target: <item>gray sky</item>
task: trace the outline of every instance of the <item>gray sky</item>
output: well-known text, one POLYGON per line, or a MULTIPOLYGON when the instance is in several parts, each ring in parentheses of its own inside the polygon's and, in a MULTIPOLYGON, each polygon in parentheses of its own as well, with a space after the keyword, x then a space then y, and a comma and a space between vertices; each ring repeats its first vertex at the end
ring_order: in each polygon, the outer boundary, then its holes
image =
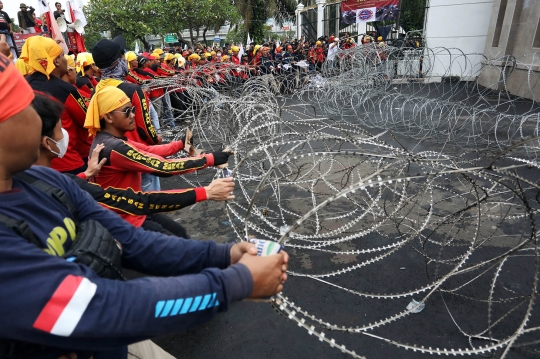
MULTIPOLYGON (((33 6, 38 12, 38 0, 2 0, 4 8, 3 11, 7 12, 10 17, 15 19, 15 23, 17 23, 17 12, 20 11, 19 7, 20 3, 24 3, 28 6, 33 6)), ((65 10, 67 1, 65 0, 56 0, 52 2, 54 6, 54 2, 59 1, 62 5, 65 10)), ((87 4, 89 0, 82 0, 83 4, 87 4)), ((41 15, 39 14, 35 13, 38 15, 41 15)))

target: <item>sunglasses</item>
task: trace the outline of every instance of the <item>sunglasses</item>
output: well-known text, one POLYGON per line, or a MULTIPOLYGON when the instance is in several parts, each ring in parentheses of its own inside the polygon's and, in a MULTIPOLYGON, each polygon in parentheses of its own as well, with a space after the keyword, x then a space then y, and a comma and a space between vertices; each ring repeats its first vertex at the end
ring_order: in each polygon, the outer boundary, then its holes
POLYGON ((127 116, 125 117, 129 117, 132 113, 135 114, 135 106, 133 106, 128 108, 124 111, 110 111, 113 112, 118 112, 123 113, 127 116))

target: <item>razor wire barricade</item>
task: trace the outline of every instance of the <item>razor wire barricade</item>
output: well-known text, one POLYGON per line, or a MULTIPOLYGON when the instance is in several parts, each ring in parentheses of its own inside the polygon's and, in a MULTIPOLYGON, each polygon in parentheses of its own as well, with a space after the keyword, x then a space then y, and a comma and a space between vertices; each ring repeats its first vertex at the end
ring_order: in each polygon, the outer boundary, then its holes
MULTIPOLYGON (((281 84, 288 81, 275 75, 253 76, 240 80, 229 71, 217 80, 216 73, 188 73, 181 79, 153 80, 150 86, 167 88, 168 93, 182 93, 184 106, 176 116, 186 122, 163 134, 165 141, 183 136, 185 126, 192 128, 196 146, 209 152, 227 147, 235 152, 230 162, 237 185, 235 201, 228 202, 226 214, 239 241, 252 237, 280 242, 291 255, 290 280, 283 293, 270 300, 275 310, 324 342, 355 357, 361 357, 363 348, 338 343, 331 334, 357 335, 425 354, 452 355, 492 355, 505 358, 514 349, 530 354, 538 354, 538 276, 539 272, 538 219, 540 207, 539 108, 534 96, 538 75, 531 65, 536 53, 523 58, 488 59, 447 49, 418 49, 386 48, 383 58, 377 44, 340 51, 336 65, 319 73, 307 74, 284 92, 281 84), (510 94, 507 83, 517 68, 528 69, 522 88, 530 100, 510 94), (442 339, 414 323, 421 319, 454 335, 451 340, 442 339), (478 79, 487 71, 497 71, 501 76, 490 86, 479 86, 478 79), (312 303, 322 298, 321 292, 332 297, 332 310, 325 311, 312 303), (295 281, 309 281, 305 294, 296 292, 291 287, 295 281), (424 304, 427 309, 420 316, 413 313, 424 304), (412 332, 396 336, 395 327, 412 332), (406 304, 414 298, 417 302, 406 310, 406 304), (363 313, 350 320, 351 313, 363 313)), ((181 176, 191 186, 205 185, 219 173, 204 172, 181 176)))

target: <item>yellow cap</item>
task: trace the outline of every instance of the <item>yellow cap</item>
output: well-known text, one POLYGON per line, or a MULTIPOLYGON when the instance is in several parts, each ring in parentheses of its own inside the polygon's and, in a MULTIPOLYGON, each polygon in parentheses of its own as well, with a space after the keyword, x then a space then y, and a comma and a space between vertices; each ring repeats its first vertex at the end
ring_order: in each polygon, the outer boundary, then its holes
POLYGON ((166 55, 165 53, 164 61, 167 61, 172 60, 176 57, 172 54, 168 53, 166 55))
POLYGON ((231 48, 232 52, 239 52, 240 50, 241 49, 237 46, 232 46, 231 48))

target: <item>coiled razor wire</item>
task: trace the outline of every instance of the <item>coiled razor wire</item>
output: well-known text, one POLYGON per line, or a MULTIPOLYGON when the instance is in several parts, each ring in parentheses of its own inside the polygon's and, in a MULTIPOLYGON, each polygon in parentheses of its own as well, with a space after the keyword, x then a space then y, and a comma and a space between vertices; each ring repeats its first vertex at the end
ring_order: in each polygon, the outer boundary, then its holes
MULTIPOLYGON (((511 349, 538 355, 538 279, 539 275, 538 218, 540 208, 539 107, 534 96, 538 74, 532 70, 537 54, 516 58, 487 59, 478 54, 465 54, 455 49, 410 49, 370 44, 339 52, 335 63, 326 63, 319 74, 302 70, 258 76, 253 67, 243 67, 244 78, 233 75, 241 70, 231 65, 190 71, 177 78, 154 80, 147 87, 165 89, 173 99, 178 127, 161 132, 166 141, 182 137, 187 126, 193 131, 195 146, 210 152, 228 147, 234 153, 229 162, 236 182, 235 201, 227 202, 227 214, 238 239, 255 238, 279 241, 291 256, 288 285, 270 301, 275 310, 331 346, 360 359, 363 347, 350 349, 328 337, 330 332, 358 335, 426 354, 507 357, 511 349), (527 74, 521 86, 511 85, 526 97, 510 96, 509 81, 518 71, 527 74), (330 296, 332 310, 313 313, 313 302, 330 296), (479 85, 487 71, 499 73, 499 80, 489 86, 479 85), (429 327, 452 333, 451 339, 431 334, 429 327), (294 282, 303 281, 302 292, 295 291, 294 282), (405 307, 412 298, 419 301, 410 310, 405 307), (414 314, 415 310, 425 304, 425 312, 414 314)), ((191 186, 205 185, 220 173, 207 170, 181 177, 191 186)))

